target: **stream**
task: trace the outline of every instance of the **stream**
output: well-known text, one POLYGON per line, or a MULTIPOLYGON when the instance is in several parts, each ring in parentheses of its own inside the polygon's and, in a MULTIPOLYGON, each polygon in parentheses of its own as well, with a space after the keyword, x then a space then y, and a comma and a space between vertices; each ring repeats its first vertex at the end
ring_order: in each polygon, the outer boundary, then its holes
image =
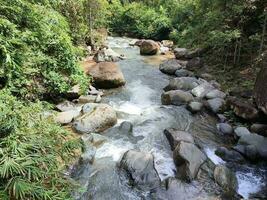
MULTIPOLYGON (((236 173, 239 187, 237 192, 246 199, 252 194, 266 190, 267 174, 266 167, 259 165, 241 165, 226 163, 214 154, 215 149, 220 146, 225 146, 225 140, 217 134, 216 126, 217 120, 213 117, 207 114, 192 115, 184 106, 162 106, 161 101, 161 94, 164 88, 168 83, 171 77, 160 72, 158 68, 159 64, 169 57, 160 55, 147 57, 140 56, 138 47, 129 46, 133 39, 108 37, 107 45, 118 53, 126 56, 126 59, 118 62, 123 73, 127 83, 124 87, 107 91, 102 101, 112 106, 117 112, 118 118, 118 122, 116 126, 105 131, 102 135, 107 138, 106 142, 97 148, 93 164, 82 165, 75 169, 72 174, 72 178, 79 182, 82 186, 81 190, 74 193, 75 200, 118 200, 161 199, 165 199, 156 194, 152 197, 149 191, 132 188, 127 184, 127 178, 118 171, 117 166, 125 152, 131 149, 135 149, 152 153, 154 160, 154 166, 162 182, 171 177, 175 177, 176 169, 168 141, 163 133, 164 129, 169 128, 175 128, 181 130, 189 131, 194 137, 210 159, 216 164, 222 164, 226 165, 236 173), (133 129, 131 133, 123 133, 119 128, 120 124, 125 121, 133 123, 133 129)), ((183 194, 181 193, 178 199, 197 199, 205 192, 201 190, 201 183, 194 181, 190 184, 186 184, 183 194)))

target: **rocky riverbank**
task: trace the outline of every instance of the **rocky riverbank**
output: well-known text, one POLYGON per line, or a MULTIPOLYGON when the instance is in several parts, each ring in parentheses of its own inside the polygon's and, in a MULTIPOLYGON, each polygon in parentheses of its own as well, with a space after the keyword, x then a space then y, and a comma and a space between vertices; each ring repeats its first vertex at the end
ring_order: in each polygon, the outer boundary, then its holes
MULTIPOLYGON (((72 126, 73 130, 81 135, 85 145, 84 153, 72 170, 72 178, 86 188, 86 192, 74 192, 74 198, 79 199, 104 199, 108 198, 117 199, 240 199, 242 194, 247 199, 251 192, 243 193, 249 188, 241 188, 244 181, 240 179, 240 174, 245 173, 241 170, 247 166, 262 166, 262 180, 266 180, 266 169, 258 162, 266 161, 266 152, 267 142, 264 136, 253 133, 244 127, 231 123, 224 114, 231 108, 236 115, 247 120, 255 120, 260 116, 259 112, 255 107, 239 101, 222 91, 220 84, 216 82, 210 74, 206 73, 197 76, 197 71, 205 65, 201 57, 205 51, 200 49, 192 51, 182 48, 174 48, 171 41, 156 42, 143 40, 139 41, 123 38, 111 38, 108 45, 94 56, 94 61, 84 61, 83 67, 88 75, 92 76, 94 81, 86 95, 80 96, 75 87, 72 93, 72 98, 55 106, 59 112, 55 118, 60 124, 72 126), (158 54, 172 54, 176 57, 164 61, 158 66, 146 64, 147 55, 152 58, 158 54), (125 55, 120 54, 124 51, 125 55)), ((254 197, 265 199, 266 195, 260 184, 254 192, 254 197)), ((253 124, 253 130, 259 129, 263 133, 262 125, 253 124)))

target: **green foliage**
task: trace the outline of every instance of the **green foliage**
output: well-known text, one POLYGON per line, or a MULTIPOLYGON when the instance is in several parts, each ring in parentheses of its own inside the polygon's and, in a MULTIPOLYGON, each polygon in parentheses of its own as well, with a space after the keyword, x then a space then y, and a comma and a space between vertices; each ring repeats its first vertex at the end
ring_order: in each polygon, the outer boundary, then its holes
POLYGON ((169 33, 171 29, 171 23, 170 19, 166 15, 166 10, 161 7, 158 12, 154 8, 146 6, 141 3, 136 3, 128 4, 123 7, 118 3, 111 6, 112 14, 110 20, 110 26, 111 30, 120 34, 126 33, 132 36, 145 38, 160 39, 165 38, 169 33))
POLYGON ((35 200, 42 199, 51 199, 55 200, 70 199, 71 184, 64 177, 60 172, 65 163, 69 161, 75 154, 74 152, 81 148, 81 142, 78 140, 67 140, 70 134, 52 121, 52 119, 46 116, 45 111, 48 108, 41 103, 26 103, 19 101, 7 91, 4 90, 0 92, 0 118, 1 138, 5 133, 5 137, 0 140, 0 199, 16 199, 20 200, 31 199, 35 200))
POLYGON ((31 98, 41 97, 45 94, 49 94, 56 95, 65 92, 70 89, 73 84, 86 84, 85 78, 77 63, 77 59, 80 54, 79 50, 73 46, 69 26, 64 17, 51 8, 44 7, 43 5, 32 4, 25 0, 0 0, 0 82, 3 87, 8 88, 15 94, 25 98, 31 98))

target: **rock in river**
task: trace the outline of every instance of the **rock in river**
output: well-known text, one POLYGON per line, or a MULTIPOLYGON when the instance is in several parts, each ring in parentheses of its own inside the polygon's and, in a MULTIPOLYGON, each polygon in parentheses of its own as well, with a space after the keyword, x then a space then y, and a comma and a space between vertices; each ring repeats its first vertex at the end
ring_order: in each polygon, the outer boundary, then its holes
POLYGON ((217 165, 214 171, 214 178, 217 183, 225 190, 229 192, 235 192, 235 189, 236 191, 238 185, 237 184, 237 179, 235 175, 231 170, 224 166, 219 165, 218 167, 217 165))
POLYGON ((211 110, 212 112, 217 113, 218 113, 222 111, 225 104, 225 101, 223 99, 219 98, 213 98, 215 99, 211 99, 207 101, 207 108, 211 110))
POLYGON ((145 40, 141 43, 140 48, 140 54, 143 55, 156 55, 159 51, 160 47, 157 42, 156 42, 152 40, 145 40))
POLYGON ((87 73, 93 77, 94 83, 98 88, 105 88, 103 89, 116 88, 122 86, 125 84, 125 80, 123 75, 120 69, 116 63, 110 62, 101 62, 89 68, 87 73))
POLYGON ((86 104, 88 108, 87 109, 83 108, 84 115, 76 119, 73 125, 74 130, 75 130, 80 133, 84 133, 101 132, 113 126, 117 123, 117 119, 116 112, 111 106, 104 104, 86 104))
POLYGON ((188 92, 187 92, 180 90, 170 90, 172 91, 165 92, 162 94, 161 99, 163 105, 175 105, 179 106, 185 104, 186 104, 193 100, 193 96, 188 92))
POLYGON ((178 175, 181 178, 185 180, 191 181, 196 178, 198 172, 201 165, 205 162, 207 158, 205 154, 194 144, 186 142, 180 142, 175 149, 173 153, 173 158, 178 170, 178 175))
POLYGON ((142 189, 145 188, 149 189, 153 189, 159 186, 160 184, 160 180, 158 175, 154 166, 154 158, 152 154, 151 153, 147 153, 134 150, 129 150, 124 154, 122 159, 120 163, 120 168, 124 170, 130 175, 130 179, 132 179, 133 185, 138 187, 142 189))
POLYGON ((215 88, 210 84, 207 82, 205 82, 201 84, 193 89, 191 90, 193 91, 191 91, 194 96, 201 98, 205 97, 206 93, 207 94, 215 88))
POLYGON ((169 59, 171 60, 164 61, 164 62, 160 64, 159 68, 161 72, 166 74, 173 75, 174 75, 177 70, 182 68, 182 67, 176 59, 169 59))
POLYGON ((196 113, 201 111, 204 105, 203 104, 203 103, 195 101, 193 101, 189 103, 187 107, 188 110, 192 113, 196 113))
POLYGON ((176 59, 183 59, 181 60, 186 59, 186 54, 187 56, 188 50, 185 48, 176 48, 175 47, 174 52, 176 59))
POLYGON ((56 122, 61 124, 63 125, 67 124, 71 122, 80 115, 81 108, 75 108, 75 109, 62 112, 60 112, 56 115, 55 120, 56 122))
POLYGON ((194 143, 194 139, 192 135, 189 133, 185 131, 181 131, 173 129, 167 129, 163 131, 165 132, 164 133, 168 140, 172 150, 174 150, 178 144, 178 143, 182 141, 192 143, 194 143))
POLYGON ((165 91, 176 90, 183 90, 187 91, 191 90, 199 85, 199 81, 195 78, 191 77, 182 77, 178 78, 175 78, 171 79, 169 83, 164 89, 165 91))
POLYGON ((221 123, 217 124, 217 128, 219 132, 220 131, 223 135, 229 135, 227 136, 233 135, 233 131, 234 131, 232 127, 232 126, 227 123, 221 123))

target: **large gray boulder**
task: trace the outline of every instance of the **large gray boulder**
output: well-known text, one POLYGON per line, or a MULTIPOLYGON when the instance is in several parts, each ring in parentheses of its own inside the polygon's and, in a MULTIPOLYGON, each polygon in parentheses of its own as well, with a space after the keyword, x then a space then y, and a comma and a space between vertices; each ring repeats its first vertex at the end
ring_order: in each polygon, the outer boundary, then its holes
POLYGON ((215 154, 222 158, 225 161, 230 162, 234 162, 241 163, 245 161, 244 157, 238 152, 234 150, 228 150, 228 149, 224 147, 220 147, 216 149, 215 154))
POLYGON ((74 130, 80 133, 84 133, 101 132, 113 126, 117 123, 117 119, 116 112, 111 106, 104 104, 90 104, 86 104, 86 107, 83 108, 83 113, 86 113, 80 117, 76 119, 73 125, 74 130))
POLYGON ((191 113, 195 113, 199 112, 203 109, 204 105, 203 103, 195 101, 193 101, 189 103, 187 107, 187 108, 191 113))
POLYGON ((180 90, 170 90, 172 91, 164 92, 161 97, 161 101, 163 105, 176 105, 178 106, 186 104, 192 101, 193 100, 193 96, 188 92, 187 92, 180 90))
POLYGON ((147 153, 134 150, 128 150, 123 156, 119 167, 127 172, 130 176, 131 182, 134 184, 132 185, 142 189, 146 188, 147 189, 152 189, 157 188, 160 184, 160 179, 154 166, 154 159, 152 154, 151 153, 147 153))
POLYGON ((217 165, 214 171, 214 178, 216 182, 219 185, 226 191, 232 193, 234 193, 236 190, 238 185, 236 176, 235 175, 231 170, 224 166, 220 165, 217 165))
POLYGON ((239 138, 244 135, 249 135, 250 133, 250 131, 245 127, 239 127, 235 128, 234 132, 236 137, 239 138))
POLYGON ((214 113, 218 113, 222 111, 224 107, 225 103, 224 99, 219 98, 216 98, 208 100, 206 105, 208 109, 209 109, 214 113))
POLYGON ((178 78, 175 78, 171 79, 169 83, 164 89, 165 91, 176 90, 183 90, 187 91, 191 90, 199 85, 199 81, 195 78, 191 77, 182 77, 178 78))
POLYGON ((56 122, 61 124, 63 125, 71 123, 72 121, 80 115, 81 108, 75 108, 75 109, 62 112, 57 113, 56 117, 55 115, 55 120, 56 122))
POLYGON ((212 90, 206 94, 206 98, 209 99, 220 98, 224 99, 226 96, 227 95, 223 92, 217 89, 213 89, 215 90, 212 90))
POLYGON ((162 64, 161 63, 159 67, 160 71, 166 74, 170 75, 174 75, 177 70, 182 68, 182 67, 176 59, 171 59, 166 61, 165 60, 162 64))
POLYGON ((116 63, 110 62, 101 62, 97 64, 90 67, 87 72, 88 74, 89 75, 93 77, 94 83, 98 88, 102 88, 106 89, 115 88, 125 85, 126 82, 122 73, 119 67, 116 63))
POLYGON ((143 55, 156 55, 159 51, 160 47, 157 42, 156 42, 152 40, 145 40, 141 43, 140 48, 140 54, 143 55))
POLYGON ((168 140, 171 147, 171 150, 174 150, 179 143, 179 142, 183 141, 184 142, 194 143, 194 139, 192 135, 189 133, 185 131, 181 131, 174 129, 165 129, 164 132, 165 135, 168 140))
POLYGON ((193 89, 192 89, 191 93, 195 96, 201 98, 205 97, 210 91, 214 90, 214 87, 210 84, 207 82, 205 82, 201 84, 193 89))
POLYGON ((173 155, 174 161, 177 167, 178 172, 177 172, 181 179, 188 180, 186 181, 191 181, 196 178, 198 172, 201 165, 205 162, 207 158, 205 154, 195 145, 191 143, 181 141, 176 147, 173 153, 173 155))
POLYGON ((189 52, 188 49, 184 48, 176 48, 175 47, 174 52, 176 59, 183 59, 181 60, 186 59, 186 56, 188 53, 189 52))

